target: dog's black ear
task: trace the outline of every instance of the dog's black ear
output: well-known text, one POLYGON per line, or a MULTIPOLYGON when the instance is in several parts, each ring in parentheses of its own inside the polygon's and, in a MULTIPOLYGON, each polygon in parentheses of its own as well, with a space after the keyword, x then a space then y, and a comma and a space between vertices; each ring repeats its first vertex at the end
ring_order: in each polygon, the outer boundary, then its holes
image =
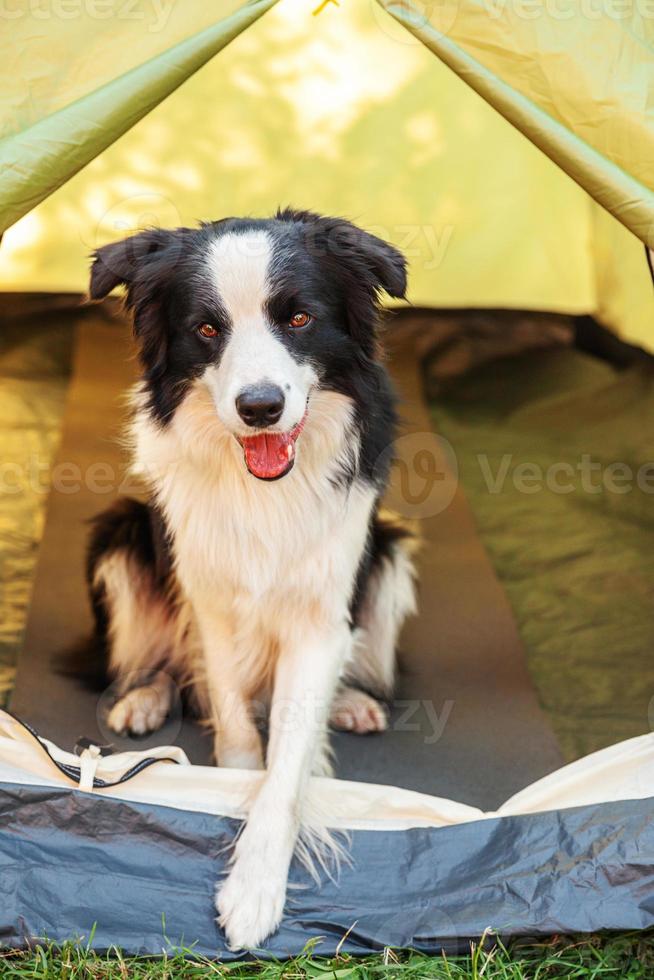
POLYGON ((345 312, 351 336, 368 357, 375 356, 377 344, 376 336, 380 310, 381 293, 385 292, 393 298, 405 298, 407 283, 406 260, 400 251, 386 241, 361 229, 345 219, 321 216, 312 212, 284 209, 277 212, 277 219, 301 224, 306 247, 319 261, 325 262, 343 289, 345 296, 345 312))
POLYGON ((407 264, 404 255, 396 248, 381 238, 351 226, 356 230, 355 246, 362 256, 374 278, 377 287, 382 289, 393 298, 404 299, 406 295, 407 281, 407 264))
POLYGON ((123 285, 129 288, 133 283, 139 270, 148 259, 171 244, 182 229, 172 231, 161 229, 148 229, 121 240, 101 247, 92 253, 92 260, 89 291, 90 300, 102 300, 117 286, 123 285))
POLYGON ((407 283, 407 264, 404 255, 396 248, 384 240, 360 228, 344 218, 325 217, 313 212, 286 208, 277 210, 277 219, 301 224, 306 228, 309 245, 314 244, 318 255, 322 254, 339 259, 345 264, 349 264, 357 276, 364 276, 366 284, 377 290, 383 290, 393 298, 405 298, 407 283))
POLYGON ((348 222, 342 221, 330 228, 327 241, 327 256, 338 263, 339 277, 345 288, 345 310, 351 336, 365 355, 374 359, 378 354, 378 328, 381 309, 381 296, 382 290, 394 298, 404 298, 407 284, 406 259, 394 246, 348 222))
POLYGON ((117 242, 99 248, 93 255, 89 293, 91 300, 102 300, 115 286, 126 286, 126 306, 132 312, 134 334, 137 341, 139 358, 147 381, 153 382, 164 374, 167 364, 169 339, 165 310, 167 289, 186 248, 188 228, 167 229, 149 229, 117 242))

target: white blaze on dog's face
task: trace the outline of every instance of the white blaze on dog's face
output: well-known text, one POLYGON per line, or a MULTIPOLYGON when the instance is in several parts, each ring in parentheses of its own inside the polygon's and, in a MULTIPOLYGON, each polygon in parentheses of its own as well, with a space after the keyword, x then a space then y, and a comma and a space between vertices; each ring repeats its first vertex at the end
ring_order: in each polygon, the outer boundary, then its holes
MULTIPOLYGON (((271 294, 270 274, 273 260, 273 242, 266 231, 251 231, 244 233, 230 233, 217 238, 210 247, 208 257, 209 272, 216 288, 217 300, 225 318, 228 333, 218 362, 208 365, 202 377, 212 396, 220 422, 243 444, 247 466, 254 475, 264 479, 274 479, 285 474, 292 466, 295 453, 295 439, 301 430, 311 389, 319 378, 309 360, 297 358, 280 337, 280 324, 272 323, 268 305, 271 294)), ((292 316, 307 313, 298 309, 292 316)))

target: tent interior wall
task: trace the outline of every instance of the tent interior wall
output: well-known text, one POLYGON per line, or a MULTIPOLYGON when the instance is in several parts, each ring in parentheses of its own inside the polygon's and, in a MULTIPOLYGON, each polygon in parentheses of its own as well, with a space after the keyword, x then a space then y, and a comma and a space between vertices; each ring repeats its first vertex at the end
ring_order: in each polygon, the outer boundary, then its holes
MULTIPOLYGON (((281 0, 130 130, 4 234, 0 284, 3 289, 85 291, 88 252, 130 228, 154 222, 168 227, 229 214, 270 214, 279 204, 298 203, 326 213, 346 214, 372 230, 376 228, 407 251, 411 264, 409 299, 416 305, 502 307, 596 314, 627 339, 650 346, 654 303, 640 244, 637 240, 381 7, 373 1, 330 6, 314 17, 305 0, 281 0)), ((13 89, 4 96, 10 107, 4 130, 7 160, 21 128, 26 136, 12 171, 28 166, 36 137, 59 151, 55 137, 38 130, 42 115, 74 107, 87 93, 216 20, 215 11, 196 3, 166 6, 161 24, 145 0, 141 20, 113 20, 111 36, 91 16, 35 22, 48 46, 33 63, 23 56, 13 89), (80 55, 69 62, 72 46, 80 55)), ((599 91, 613 111, 604 127, 597 122, 598 141, 611 126, 621 154, 638 138, 651 140, 646 107, 638 130, 632 118, 645 97, 635 84, 647 67, 639 62, 613 65, 616 91, 611 93, 602 65, 578 60, 579 47, 565 48, 569 20, 520 20, 519 9, 508 27, 496 16, 484 27, 490 59, 495 51, 493 31, 515 31, 500 69, 514 71, 524 90, 548 102, 551 113, 571 106, 579 112, 599 91), (621 101, 630 75, 634 75, 629 104, 621 101)), ((636 31, 651 43, 651 26, 606 19, 584 22, 575 41, 599 49, 609 33, 608 58, 617 44, 627 60, 629 36, 636 31)), ((29 50, 30 17, 12 21, 13 45, 7 52, 8 64, 16 63, 15 49, 29 50)), ((468 30, 462 4, 451 30, 468 30)), ((585 139, 593 139, 593 113, 586 113, 585 139)), ((238 6, 223 0, 218 9, 225 17, 238 6)), ((651 159, 651 141, 635 157, 651 159)))
MULTIPOLYGON (((556 767, 653 729, 654 679, 650 663, 654 629, 654 425, 654 290, 644 248, 654 248, 654 101, 654 23, 638 13, 581 19, 524 16, 523 4, 444 3, 419 17, 411 3, 351 2, 314 7, 303 0, 168 4, 138 0, 135 19, 113 18, 105 28, 84 4, 74 19, 16 17, 6 63, 16 68, 5 92, 0 151, 9 178, 0 198, 6 221, 0 245, 0 430, 6 492, 0 498, 0 699, 69 750, 78 735, 106 737, 95 704, 54 674, 54 648, 88 623, 81 581, 82 523, 104 501, 47 490, 54 463, 102 456, 122 421, 118 395, 133 373, 126 322, 117 304, 82 308, 90 251, 141 226, 180 226, 230 215, 270 215, 282 204, 343 215, 400 246, 409 259, 409 304, 386 320, 391 365, 406 401, 407 435, 427 433, 455 485, 450 505, 404 509, 423 529, 426 543, 420 616, 402 636, 409 666, 399 697, 415 697, 425 683, 442 708, 453 691, 451 721, 435 742, 386 735, 356 747, 349 736, 337 736, 338 776, 400 786, 489 810, 556 767), (57 128, 81 134, 74 154, 57 137, 57 128), (584 484, 584 459, 591 460, 599 487, 584 484), (572 474, 572 490, 561 490, 560 469, 572 474), (71 534, 71 553, 62 557, 63 532, 71 534)), ((208 762, 208 747, 194 727, 179 723, 151 740, 180 744, 195 764, 208 762)), ((637 771, 634 786, 652 777, 650 755, 637 771)))

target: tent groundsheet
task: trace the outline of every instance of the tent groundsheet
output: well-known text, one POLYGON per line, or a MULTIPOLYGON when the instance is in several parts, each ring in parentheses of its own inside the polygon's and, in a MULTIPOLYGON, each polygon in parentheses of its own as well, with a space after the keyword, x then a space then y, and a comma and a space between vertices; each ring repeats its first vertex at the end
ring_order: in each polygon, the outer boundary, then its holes
POLYGON ((635 359, 620 369, 576 349, 559 348, 500 361, 441 387, 431 406, 436 428, 456 448, 460 477, 496 571, 507 592, 526 648, 530 672, 567 761, 650 730, 654 721, 652 646, 654 642, 652 583, 654 576, 654 428, 654 359, 635 359))

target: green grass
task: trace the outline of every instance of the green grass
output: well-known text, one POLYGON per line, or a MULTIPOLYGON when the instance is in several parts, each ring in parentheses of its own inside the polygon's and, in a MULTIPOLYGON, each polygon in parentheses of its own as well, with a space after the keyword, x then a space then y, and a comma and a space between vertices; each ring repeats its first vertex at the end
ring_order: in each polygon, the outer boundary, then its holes
POLYGON ((309 949, 305 955, 288 962, 244 963, 225 965, 204 959, 191 959, 188 951, 175 951, 159 959, 128 959, 117 951, 104 955, 95 954, 83 944, 66 944, 61 950, 44 943, 28 953, 0 952, 0 978, 38 978, 42 980, 171 980, 192 980, 203 977, 228 977, 232 980, 384 980, 483 980, 552 980, 560 978, 579 978, 583 980, 651 980, 654 976, 654 930, 642 933, 587 937, 558 937, 539 943, 516 942, 507 948, 501 944, 472 945, 468 955, 453 957, 434 957, 388 950, 374 956, 355 958, 344 955, 328 960, 314 956, 309 949))

